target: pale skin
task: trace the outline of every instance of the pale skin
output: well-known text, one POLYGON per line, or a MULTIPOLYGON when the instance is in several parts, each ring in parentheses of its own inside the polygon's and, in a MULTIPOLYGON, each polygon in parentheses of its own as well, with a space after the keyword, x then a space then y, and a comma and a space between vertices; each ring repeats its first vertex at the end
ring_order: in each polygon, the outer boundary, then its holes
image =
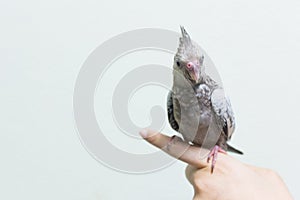
POLYGON ((211 165, 204 159, 199 159, 199 154, 200 148, 188 144, 177 137, 173 139, 170 137, 152 130, 144 129, 140 133, 144 139, 153 145, 161 149, 170 155, 188 164, 185 171, 187 180, 192 184, 194 191, 194 195, 193 200, 276 200, 291 200, 293 199, 281 177, 277 173, 272 170, 245 164, 225 153, 219 153, 217 163, 213 173, 211 173, 211 165))

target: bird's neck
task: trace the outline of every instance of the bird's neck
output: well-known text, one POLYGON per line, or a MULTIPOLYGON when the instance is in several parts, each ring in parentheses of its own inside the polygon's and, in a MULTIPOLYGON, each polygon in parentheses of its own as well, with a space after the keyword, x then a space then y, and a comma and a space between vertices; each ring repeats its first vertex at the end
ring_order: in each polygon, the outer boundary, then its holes
POLYGON ((205 72, 201 72, 201 73, 198 80, 197 81, 191 80, 187 78, 185 78, 182 74, 175 71, 173 73, 173 86, 177 87, 182 88, 194 87, 204 82, 205 82, 206 78, 206 74, 205 72))

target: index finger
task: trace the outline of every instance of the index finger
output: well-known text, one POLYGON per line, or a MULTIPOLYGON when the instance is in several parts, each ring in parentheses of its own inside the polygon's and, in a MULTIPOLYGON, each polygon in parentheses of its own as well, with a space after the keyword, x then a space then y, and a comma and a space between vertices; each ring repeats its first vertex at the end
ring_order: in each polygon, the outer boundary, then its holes
POLYGON ((200 157, 201 150, 206 151, 197 147, 193 146, 184 141, 180 138, 177 136, 170 137, 158 132, 148 129, 142 129, 144 130, 140 131, 140 135, 147 141, 175 158, 194 166, 198 168, 203 168, 208 166, 208 165, 205 159, 200 157))

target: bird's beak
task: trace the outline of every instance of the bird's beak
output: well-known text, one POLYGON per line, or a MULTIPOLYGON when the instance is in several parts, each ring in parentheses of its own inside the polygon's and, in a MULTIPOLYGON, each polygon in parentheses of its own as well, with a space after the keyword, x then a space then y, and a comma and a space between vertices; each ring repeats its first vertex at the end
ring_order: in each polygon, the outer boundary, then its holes
POLYGON ((196 82, 199 80, 199 70, 196 66, 194 69, 190 71, 190 75, 192 79, 196 82))
POLYGON ((199 75, 200 77, 199 72, 199 64, 197 63, 192 62, 188 62, 187 64, 187 68, 190 75, 192 79, 196 82, 199 80, 199 75))

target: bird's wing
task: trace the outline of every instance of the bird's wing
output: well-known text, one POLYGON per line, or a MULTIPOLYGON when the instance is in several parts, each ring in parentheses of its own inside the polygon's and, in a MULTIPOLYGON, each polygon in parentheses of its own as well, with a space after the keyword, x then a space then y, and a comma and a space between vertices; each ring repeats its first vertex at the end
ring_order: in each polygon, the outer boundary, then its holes
POLYGON ((167 109, 168 119, 169 123, 174 130, 177 131, 179 130, 179 127, 178 123, 175 118, 174 113, 174 103, 173 94, 171 90, 168 95, 167 102, 167 109))
POLYGON ((211 97, 212 109, 216 116, 219 120, 220 124, 222 127, 224 133, 227 137, 228 141, 230 139, 234 131, 235 127, 235 121, 233 112, 229 99, 226 98, 224 92, 225 91, 221 88, 217 88, 219 89, 216 89, 212 92, 211 97))

